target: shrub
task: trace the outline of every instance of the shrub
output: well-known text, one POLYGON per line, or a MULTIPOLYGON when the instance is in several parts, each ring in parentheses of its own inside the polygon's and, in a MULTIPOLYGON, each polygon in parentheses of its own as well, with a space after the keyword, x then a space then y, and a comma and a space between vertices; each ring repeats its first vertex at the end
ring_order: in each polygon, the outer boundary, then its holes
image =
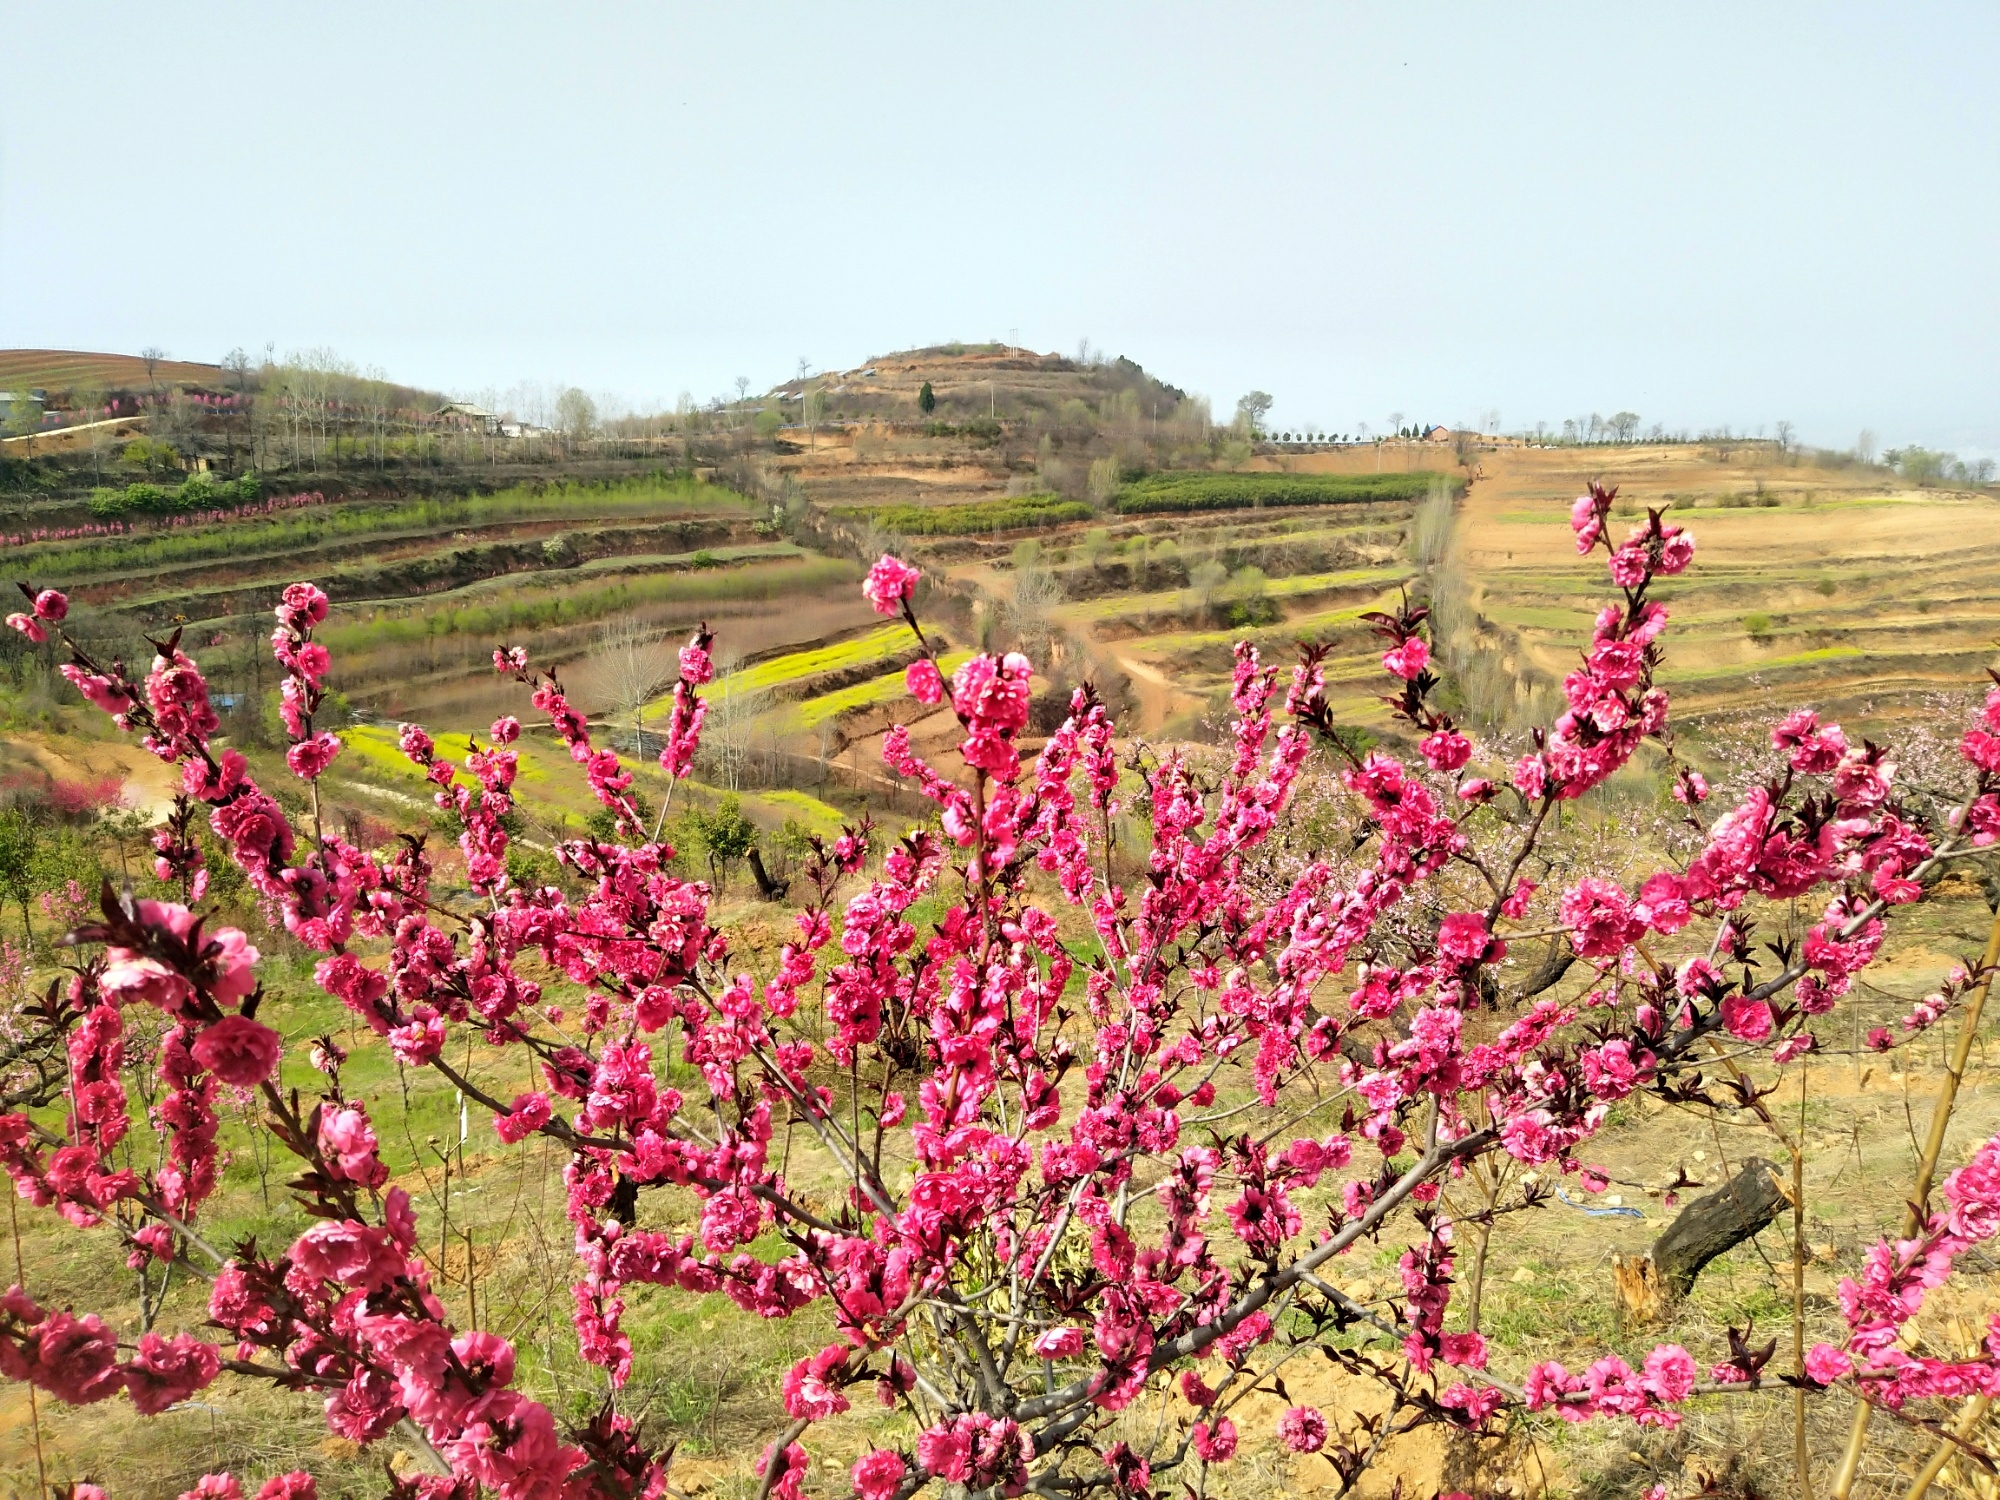
POLYGON ((1120 488, 1115 497, 1115 508, 1122 514, 1176 513, 1268 507, 1415 501, 1423 497, 1435 482, 1460 487, 1446 476, 1426 472, 1356 475, 1313 475, 1176 472, 1151 475, 1120 488))
POLYGON ((1753 612, 1744 616, 1742 622, 1746 632, 1753 641, 1761 642, 1769 638, 1772 630, 1772 619, 1767 613, 1753 612))
POLYGON ((104 520, 136 515, 165 516, 216 508, 220 506, 254 502, 261 497, 262 481, 250 474, 235 480, 219 481, 206 474, 194 474, 171 491, 153 483, 137 482, 120 489, 94 489, 88 503, 93 514, 104 520))
POLYGON ((124 462, 135 467, 157 472, 167 472, 179 466, 180 454, 172 444, 142 436, 127 444, 121 455, 124 462))

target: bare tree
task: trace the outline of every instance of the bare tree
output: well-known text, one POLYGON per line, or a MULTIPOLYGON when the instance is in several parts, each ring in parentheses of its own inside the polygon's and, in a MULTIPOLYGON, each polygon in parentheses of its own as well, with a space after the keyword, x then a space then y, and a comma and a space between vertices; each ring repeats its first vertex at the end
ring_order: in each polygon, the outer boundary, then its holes
POLYGON ((597 426, 597 407, 591 397, 579 388, 573 386, 564 390, 556 401, 556 424, 567 442, 574 444, 592 435, 597 426))
POLYGON ((809 448, 816 448, 816 427, 824 418, 826 399, 823 385, 815 382, 805 391, 802 416, 809 435, 809 448))
POLYGON ((84 443, 90 454, 95 484, 103 483, 103 463, 110 446, 112 428, 105 424, 105 412, 108 402, 107 394, 100 386, 85 383, 72 387, 69 395, 70 409, 80 426, 84 443))
POLYGON ((189 459, 198 445, 202 411, 186 392, 177 389, 170 391, 154 409, 149 427, 155 438, 170 445, 189 459))
POLYGON ((751 756, 757 721, 771 705, 771 692, 751 686, 746 673, 732 670, 719 675, 707 694, 709 711, 705 721, 701 752, 711 778, 727 791, 740 791, 751 756))
POLYGON ((166 351, 156 346, 149 345, 141 350, 139 356, 145 364, 150 393, 157 397, 158 389, 156 378, 157 365, 167 358, 166 351))
POLYGON ((386 439, 393 402, 393 389, 384 370, 379 367, 370 367, 363 372, 358 392, 361 415, 367 424, 377 466, 381 468, 386 464, 386 439))
POLYGON ((1008 610, 1013 628, 1027 653, 1039 660, 1051 660, 1058 633, 1053 623, 1054 612, 1064 601, 1064 590, 1057 576, 1041 563, 1038 549, 1032 554, 1023 554, 1017 549, 1013 595, 1008 610))
POLYGON ((614 717, 630 716, 640 760, 646 756, 643 721, 647 708, 679 675, 677 651, 660 630, 635 617, 625 616, 606 621, 601 630, 597 647, 570 675, 579 700, 590 710, 614 717))
POLYGON ((235 437, 237 426, 247 420, 247 383, 251 365, 247 353, 239 346, 232 349, 223 359, 221 368, 235 380, 237 406, 225 426, 229 450, 229 461, 233 468, 235 463, 235 437))
POLYGON ((1789 453, 1793 446, 1795 435, 1795 428, 1790 421, 1780 420, 1775 425, 1775 434, 1780 452, 1789 453))
POLYGON ((1859 433, 1855 447, 1855 456, 1862 463, 1871 465, 1875 462, 1877 451, 1877 441, 1875 433, 1871 430, 1865 428, 1859 433))
POLYGON ((34 436, 40 429, 41 409, 38 403, 23 394, 0 406, 0 435, 25 438, 28 458, 34 457, 34 436))

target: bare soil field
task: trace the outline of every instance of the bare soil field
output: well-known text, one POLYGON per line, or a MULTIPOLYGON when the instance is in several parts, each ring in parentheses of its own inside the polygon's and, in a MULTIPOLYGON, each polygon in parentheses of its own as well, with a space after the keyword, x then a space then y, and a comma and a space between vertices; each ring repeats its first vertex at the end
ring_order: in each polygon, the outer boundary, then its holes
POLYGON ((219 388, 224 383, 224 373, 219 365, 173 360, 159 360, 150 375, 145 360, 139 356, 75 351, 35 349, 0 349, 0 390, 44 388, 63 391, 86 385, 110 389, 143 389, 152 383, 200 385, 219 388))

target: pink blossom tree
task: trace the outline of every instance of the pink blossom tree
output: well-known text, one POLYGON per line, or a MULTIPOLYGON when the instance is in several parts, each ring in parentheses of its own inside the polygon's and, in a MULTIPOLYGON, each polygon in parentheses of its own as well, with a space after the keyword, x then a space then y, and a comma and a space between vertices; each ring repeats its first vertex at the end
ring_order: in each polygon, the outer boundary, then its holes
MULTIPOLYGON (((1580 553, 1603 547, 1616 590, 1564 690, 1568 707, 1512 766, 1488 765, 1438 705, 1420 605, 1375 616, 1394 710, 1418 741, 1420 768, 1336 737, 1315 649, 1288 676, 1237 648, 1227 757, 1214 778, 1172 753, 1142 776, 1151 843, 1123 881, 1111 850, 1127 783, 1109 712, 1087 686, 1030 763, 1023 758, 1032 665, 1018 654, 975 656, 946 681, 916 614, 917 570, 885 556, 864 585, 878 610, 906 621, 924 655, 908 682, 962 725, 963 778, 943 776, 892 730, 884 759, 936 806, 931 821, 880 847, 866 824, 814 847, 794 936, 761 975, 713 924, 707 886, 682 878, 633 797, 633 776, 522 649, 494 653, 613 817, 617 838, 567 841, 559 857, 586 894, 512 884, 505 865, 521 723, 503 717, 454 769, 421 727, 404 725, 399 744, 455 818, 476 912, 458 916, 430 898, 431 861, 415 839, 387 858, 290 819, 218 732, 200 667, 168 637, 141 681, 69 644, 68 680, 182 776, 181 810, 156 837, 157 871, 183 902, 104 897, 72 977, 36 1020, 67 1050, 59 1106, 0 1113, 0 1158, 22 1198, 114 1241, 133 1261, 179 1261, 211 1280, 210 1329, 132 1337, 17 1286, 0 1299, 0 1371, 75 1404, 122 1398, 152 1414, 223 1377, 268 1381, 322 1402, 330 1430, 357 1443, 416 1442, 436 1469, 392 1481, 399 1497, 656 1497, 668 1486, 665 1460, 616 1400, 633 1361, 622 1292, 637 1283, 721 1293, 765 1318, 824 1304, 836 1337, 784 1376, 785 1426, 759 1460, 763 1493, 804 1494, 811 1429, 867 1392, 915 1422, 915 1443, 862 1456, 847 1485, 866 1500, 906 1500, 936 1481, 1009 1495, 1194 1490, 1239 1451, 1235 1410, 1310 1344, 1391 1385, 1408 1420, 1482 1432, 1519 1410, 1671 1428, 1699 1393, 1843 1387, 1886 1412, 2000 1391, 2000 1322, 1977 1357, 1948 1362, 1907 1353, 1897 1335, 1964 1254, 2000 1232, 2000 1141, 1987 1143, 1841 1284, 1848 1333, 1779 1377, 1741 1336, 1705 1371, 1685 1348, 1520 1369, 1454 1315, 1463 1274, 1447 1189, 1487 1158, 1592 1182, 1582 1158, 1615 1102, 1639 1091, 1703 1103, 1702 1058, 1793 1065, 1931 871, 2000 835, 2000 689, 1964 739, 1965 793, 1934 818, 1898 797, 1894 756, 1797 712, 1773 730, 1788 769, 1705 823, 1706 783, 1673 762, 1698 849, 1684 867, 1541 890, 1526 880, 1559 810, 1623 768, 1649 738, 1672 760, 1654 581, 1688 566, 1694 542, 1656 512, 1620 544, 1606 536, 1612 492, 1593 487, 1571 516, 1580 553), (251 938, 198 913, 207 875, 192 830, 201 811, 275 921, 322 957, 315 978, 410 1067, 433 1069, 490 1112, 501 1140, 543 1135, 566 1151, 576 1340, 611 1395, 591 1421, 569 1427, 516 1387, 516 1351, 494 1332, 454 1326, 418 1253, 412 1200, 389 1182, 369 1104, 343 1090, 338 1052, 316 1045, 317 1098, 282 1089, 251 938), (223 1085, 256 1090, 314 1223, 286 1247, 216 1249, 204 1237, 223 1085), (1314 756, 1331 756, 1358 813, 1340 856, 1309 856, 1276 889, 1255 893, 1249 873, 1314 756), (172 1132, 163 1169, 118 1170, 111 1151, 134 1122, 121 1049, 134 1005, 160 1012, 158 1125, 172 1132), (1401 1297, 1368 1307, 1329 1280, 1342 1255, 1399 1236, 1401 1297), (453 1063, 463 1036, 531 1057, 545 1086, 502 1100, 453 1063), (1821 918, 1759 966, 1744 902, 1814 898, 1821 918), (806 1202, 773 1145, 808 1137, 844 1184, 835 1202, 806 1202), (520 960, 533 953, 589 996, 560 1032, 520 960), (645 1190, 673 1184, 701 1202, 694 1234, 648 1228, 645 1190), (1510 988, 1499 969, 1512 941, 1552 932, 1563 961, 1510 988), (1119 1413, 1172 1385, 1191 1414, 1133 1437, 1119 1413), (696 1100, 661 1081, 668 1048, 701 1079, 696 1100), (1676 964, 1654 955, 1696 922, 1708 936, 1676 964), (1571 966, 1589 977, 1574 1000, 1548 993, 1571 966), (926 932, 911 917, 924 897, 946 898, 926 932)), ((342 748, 323 727, 326 595, 302 583, 286 590, 273 637, 291 770, 312 789, 342 748)), ((683 651, 661 769, 689 775, 713 671, 705 629, 683 651)), ((1374 1454, 1336 1414, 1293 1405, 1274 1436, 1353 1478, 1374 1454)), ((1988 972, 1965 973, 1908 1024, 1915 1031, 1985 990, 1988 972)), ((62 633, 63 595, 26 587, 25 634, 62 633)), ((310 1496, 306 1475, 278 1475, 257 1496, 310 1496)), ((211 1475, 193 1496, 241 1496, 237 1479, 211 1475)))

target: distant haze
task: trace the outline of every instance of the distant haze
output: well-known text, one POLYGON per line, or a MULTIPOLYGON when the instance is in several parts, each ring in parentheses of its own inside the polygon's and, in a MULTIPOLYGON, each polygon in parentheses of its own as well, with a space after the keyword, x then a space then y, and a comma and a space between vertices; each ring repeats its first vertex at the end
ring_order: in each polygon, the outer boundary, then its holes
POLYGON ((1625 409, 1676 428, 1794 423, 1805 441, 1846 447, 1860 430, 1971 454, 2000 452, 2000 6, 1319 6, 345 5, 23 5, 0 33, 0 345, 165 351, 187 359, 326 346, 405 382, 465 392, 558 380, 646 405, 786 379, 803 359, 833 369, 903 345, 988 338, 1071 352, 1082 338, 1212 398, 1221 416, 1252 386, 1275 394, 1275 427, 1473 421, 1496 409, 1506 429, 1625 409))

